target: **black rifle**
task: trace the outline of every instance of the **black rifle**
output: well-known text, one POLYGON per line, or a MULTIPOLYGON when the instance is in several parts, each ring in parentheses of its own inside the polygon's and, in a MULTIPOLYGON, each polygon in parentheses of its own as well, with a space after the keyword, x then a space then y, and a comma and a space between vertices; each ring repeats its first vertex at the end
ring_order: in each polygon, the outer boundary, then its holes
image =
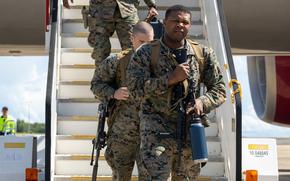
MULTIPOLYGON (((196 162, 201 164, 202 168, 206 164, 208 157, 206 142, 206 139, 204 131, 204 127, 201 123, 202 123, 201 119, 202 117, 206 118, 205 114, 199 115, 194 112, 187 114, 188 105, 193 106, 195 105, 195 89, 197 85, 194 85, 193 80, 187 78, 188 84, 188 93, 185 97, 185 91, 183 86, 181 83, 174 88, 175 93, 177 98, 180 99, 178 109, 177 108, 178 113, 178 117, 176 137, 177 139, 178 163, 178 167, 180 170, 181 159, 183 148, 187 139, 187 131, 189 131, 190 135, 192 155, 192 159, 196 162), (200 123, 200 125, 197 130, 191 128, 193 127, 198 128, 194 125, 197 124, 200 123), (189 129, 187 129, 188 122, 190 125, 189 129), (198 157, 202 156, 202 158, 197 158, 194 155, 198 157)), ((180 55, 179 60, 177 55, 176 57, 179 63, 183 63, 186 62, 186 55, 180 55)))
MULTIPOLYGON (((177 144, 178 158, 177 162, 178 168, 179 170, 180 168, 181 162, 181 158, 183 154, 183 148, 185 144, 186 132, 186 105, 187 105, 184 99, 181 101, 180 102, 178 108, 177 106, 178 116, 177 126, 176 135, 177 144)), ((184 85, 180 84, 175 87, 176 94, 180 96, 183 96, 184 93, 183 86, 184 85)), ((177 175, 179 172, 178 170, 178 172, 177 175)))
POLYGON ((104 129, 105 129, 105 121, 108 114, 107 115, 108 106, 108 102, 104 102, 106 103, 100 103, 98 109, 99 116, 98 123, 97 133, 96 138, 95 137, 92 141, 93 147, 92 152, 91 161, 90 165, 93 166, 92 181, 96 181, 97 180, 98 168, 98 162, 100 154, 101 149, 103 149, 106 145, 106 133, 104 129), (96 149, 96 153, 95 162, 94 159, 94 155, 96 149))
MULTIPOLYGON (((176 106, 178 114, 178 118, 177 125, 176 133, 158 133, 159 138, 175 138, 177 142, 178 159, 177 161, 178 169, 180 169, 181 163, 181 159, 183 152, 183 148, 185 144, 186 132, 186 107, 188 103, 188 99, 184 98, 185 92, 184 87, 182 82, 178 83, 173 89, 173 97, 176 99, 172 101, 174 102, 178 101, 179 102, 176 106)), ((178 63, 181 64, 186 62, 187 60, 187 49, 178 49, 174 54, 178 63)))
MULTIPOLYGON (((188 79, 187 78, 188 84, 188 94, 186 95, 183 83, 181 82, 174 87, 173 90, 173 98, 172 103, 178 102, 178 103, 175 108, 176 111, 177 109, 178 115, 177 126, 176 133, 158 133, 159 138, 175 138, 177 142, 178 159, 177 162, 178 169, 182 168, 181 167, 181 158, 183 153, 183 149, 185 145, 187 137, 188 130, 187 127, 188 123, 190 123, 195 122, 196 118, 200 120, 200 116, 194 113, 190 115, 187 115, 186 111, 189 104, 193 106, 195 105, 195 89, 194 91, 195 86, 192 80, 188 79)), ((181 64, 187 62, 187 58, 186 49, 178 49, 174 54, 178 63, 181 64)), ((177 174, 180 173, 179 169, 177 174)))
MULTIPOLYGON (((183 149, 185 145, 186 133, 186 111, 187 105, 188 103, 186 98, 184 98, 185 92, 184 87, 182 82, 175 86, 173 90, 178 98, 181 99, 177 108, 178 114, 178 118, 176 136, 177 144, 178 158, 177 162, 178 168, 179 170, 181 167, 181 158, 183 154, 183 149)), ((176 57, 177 62, 180 64, 187 62, 187 49, 179 49, 181 50, 176 50, 178 51, 174 53, 176 57)), ((181 173, 178 170, 177 174, 181 173)), ((191 87, 188 88, 191 89, 191 87)))

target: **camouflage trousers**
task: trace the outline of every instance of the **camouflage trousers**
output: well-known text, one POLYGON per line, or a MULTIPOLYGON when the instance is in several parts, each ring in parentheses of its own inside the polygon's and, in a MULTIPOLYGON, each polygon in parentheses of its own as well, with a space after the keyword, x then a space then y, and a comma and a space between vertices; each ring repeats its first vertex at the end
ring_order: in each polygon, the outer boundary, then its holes
POLYGON ((135 13, 130 16, 126 18, 122 18, 120 12, 118 8, 117 7, 114 14, 114 18, 112 20, 108 20, 103 18, 97 18, 97 19, 93 28, 90 28, 90 33, 88 37, 88 42, 90 46, 94 48, 94 49, 91 56, 95 60, 95 64, 97 67, 99 63, 111 54, 111 47, 110 38, 114 33, 116 31, 121 47, 122 50, 128 49, 132 46, 130 37, 131 39, 133 25, 135 25, 139 20, 137 13, 135 13))
POLYGON ((139 179, 144 179, 144 170, 140 162, 139 149, 140 145, 139 126, 139 117, 135 106, 121 105, 117 105, 117 108, 115 109, 113 114, 114 120, 111 120, 111 125, 109 125, 108 137, 107 144, 107 148, 105 152, 105 156, 106 160, 112 169, 113 173, 113 181, 130 181, 135 161, 136 161, 139 174, 139 179))
POLYGON ((181 163, 182 164, 178 165, 178 160, 177 143, 175 139, 171 138, 160 138, 157 133, 166 132, 174 133, 176 126, 176 121, 171 122, 165 119, 158 114, 140 114, 140 130, 141 142, 140 149, 141 159, 143 166, 146 170, 147 177, 146 181, 165 181, 169 180, 176 181, 193 181, 197 179, 200 173, 200 164, 194 163, 192 159, 191 149, 188 143, 183 149, 183 153, 181 157, 181 163))

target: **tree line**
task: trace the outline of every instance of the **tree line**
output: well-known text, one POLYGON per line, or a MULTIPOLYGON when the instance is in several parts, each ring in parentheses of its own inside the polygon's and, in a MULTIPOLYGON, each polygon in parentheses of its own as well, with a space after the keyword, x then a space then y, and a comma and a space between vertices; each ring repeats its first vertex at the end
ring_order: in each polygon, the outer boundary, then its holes
POLYGON ((21 120, 17 119, 17 133, 45 133, 45 124, 43 123, 29 123, 24 120, 21 120))

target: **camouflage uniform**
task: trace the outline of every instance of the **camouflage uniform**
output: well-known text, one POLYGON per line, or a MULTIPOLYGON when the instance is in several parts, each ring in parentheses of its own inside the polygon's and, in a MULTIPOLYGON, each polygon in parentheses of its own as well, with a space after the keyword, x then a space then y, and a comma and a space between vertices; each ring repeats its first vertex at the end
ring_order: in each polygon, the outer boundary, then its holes
MULTIPOLYGON (((160 50, 158 62, 155 68, 151 66, 152 64, 152 45, 148 44, 141 47, 133 56, 128 66, 127 73, 127 78, 128 88, 131 94, 135 98, 142 98, 141 109, 139 114, 140 118, 141 154, 141 160, 147 170, 148 180, 154 180, 163 181, 169 179, 171 171, 172 180, 195 180, 198 176, 200 172, 200 165, 193 162, 191 157, 191 149, 188 142, 183 149, 183 155, 181 159, 181 165, 180 176, 177 176, 177 148, 176 140, 172 138, 159 138, 157 134, 163 132, 176 133, 176 127, 178 114, 176 110, 170 111, 170 107, 167 100, 171 90, 168 86, 168 74, 173 71, 177 63, 170 49, 160 40, 160 50)), ((205 59, 203 72, 201 75, 198 62, 194 55, 193 49, 189 43, 186 43, 190 73, 189 77, 193 82, 193 86, 197 96, 203 102, 204 110, 207 114, 211 110, 217 107, 225 101, 225 86, 215 54, 212 50, 201 45, 205 59), (202 79, 207 88, 207 92, 200 97, 199 89, 202 79)))
MULTIPOLYGON (((103 60, 110 55, 111 50, 111 46, 109 38, 112 36, 115 30, 118 36, 121 46, 122 50, 124 50, 131 47, 130 37, 132 33, 132 28, 139 20, 137 12, 137 8, 139 4, 139 0, 90 0, 89 12, 93 20, 90 25, 89 28, 90 33, 88 39, 89 45, 94 48, 92 56, 95 60, 95 64, 97 65, 103 60)), ((155 0, 144 0, 148 7, 155 7, 155 0)))
MULTIPOLYGON (((108 163, 111 167, 113 171, 113 180, 124 181, 128 181, 130 180, 135 160, 137 160, 137 164, 140 178, 143 178, 141 166, 138 160, 139 156, 138 156, 140 144, 139 129, 139 118, 137 108, 135 103, 130 96, 127 101, 116 100, 115 107, 108 121, 108 133, 107 148, 105 152, 105 156, 108 163)), ((127 63, 121 65, 121 61, 129 62, 130 59, 133 52, 125 52, 126 56, 122 52, 116 55, 113 55, 104 60, 96 70, 91 83, 91 89, 98 98, 102 100, 106 99, 107 100, 114 94, 115 90, 121 87, 126 86, 122 76, 121 70, 122 66, 126 67, 127 63)))

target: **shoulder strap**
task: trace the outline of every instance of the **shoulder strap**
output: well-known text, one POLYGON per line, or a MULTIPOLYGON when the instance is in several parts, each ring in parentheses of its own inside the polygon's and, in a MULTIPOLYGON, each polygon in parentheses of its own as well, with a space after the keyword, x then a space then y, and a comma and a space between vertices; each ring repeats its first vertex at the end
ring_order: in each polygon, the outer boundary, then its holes
POLYGON ((199 66, 200 74, 203 75, 205 61, 202 48, 201 47, 199 44, 199 43, 189 40, 188 41, 191 45, 194 51, 196 59, 197 59, 199 66))
POLYGON ((161 46, 159 41, 157 40, 152 42, 151 43, 151 62, 150 64, 151 72, 155 75, 157 65, 159 57, 160 50, 160 46, 161 46))
POLYGON ((123 56, 118 57, 119 61, 120 70, 121 74, 121 82, 125 82, 126 80, 126 70, 130 60, 131 56, 133 53, 133 51, 131 50, 127 50, 124 52, 123 50, 122 55, 123 56))

